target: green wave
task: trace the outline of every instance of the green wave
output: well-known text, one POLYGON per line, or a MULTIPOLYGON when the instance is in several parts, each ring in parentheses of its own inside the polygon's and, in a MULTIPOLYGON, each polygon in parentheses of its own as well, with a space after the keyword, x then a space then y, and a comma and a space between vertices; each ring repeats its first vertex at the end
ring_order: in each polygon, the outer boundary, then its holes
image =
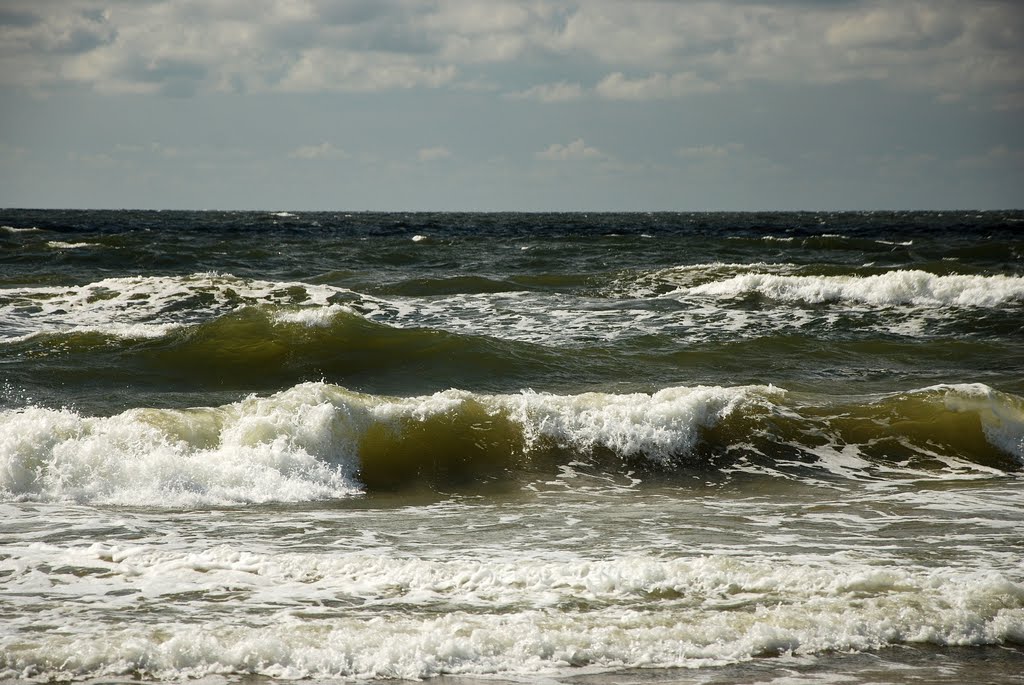
POLYGON ((748 473, 787 478, 836 479, 929 479, 1005 477, 1024 466, 1024 399, 981 385, 938 386, 887 396, 841 397, 802 395, 769 386, 716 386, 670 387, 651 394, 586 393, 574 395, 528 392, 494 395, 455 390, 410 398, 357 393, 328 383, 304 383, 267 397, 255 396, 223 406, 181 410, 133 409, 108 417, 86 417, 72 411, 28 407, 0 412, 0 431, 11 438, 0 443, 0 499, 70 499, 119 504, 163 502, 173 505, 328 499, 408 487, 477 488, 486 483, 548 481, 565 468, 644 478, 733 478, 748 473))
POLYGON ((3 345, 6 359, 23 362, 6 366, 8 382, 29 384, 42 372, 52 381, 80 385, 95 382, 216 389, 265 390, 307 380, 327 379, 355 387, 450 386, 486 387, 490 378, 492 385, 546 375, 557 378, 572 377, 573 360, 551 350, 527 343, 420 328, 397 328, 369 320, 340 306, 318 311, 269 307, 248 307, 202 323, 167 328, 160 337, 138 339, 95 331, 80 331, 41 334, 3 345), (21 369, 32 373, 32 379, 18 376, 21 369))
POLYGON ((17 405, 20 390, 47 404, 71 404, 107 414, 129 405, 126 387, 142 396, 130 400, 130 405, 181 406, 183 402, 214 401, 182 399, 181 393, 219 392, 218 398, 232 399, 240 392, 270 392, 302 382, 320 380, 370 392, 404 395, 455 387, 478 391, 507 392, 525 387, 570 392, 593 389, 631 392, 675 384, 777 383, 801 392, 840 385, 844 392, 873 392, 945 382, 986 382, 1019 393, 1020 384, 1005 385, 1003 366, 995 367, 990 360, 1000 358, 1005 366, 1024 359, 1012 333, 1022 324, 1003 316, 976 321, 991 334, 985 338, 916 340, 868 337, 855 331, 827 339, 785 334, 746 339, 681 344, 675 334, 639 335, 608 345, 567 348, 426 328, 401 328, 369 320, 343 304, 310 308, 274 305, 250 306, 197 324, 164 326, 159 337, 132 338, 125 335, 85 330, 40 334, 0 345, 0 376, 9 388, 0 404, 17 405), (59 394, 48 400, 47 389, 59 394))
MULTIPOLYGON (((1024 464, 1024 399, 980 385, 936 386, 902 394, 853 398, 800 395, 765 386, 670 388, 651 395, 591 393, 577 396, 538 394, 490 396, 450 392, 443 411, 436 408, 398 412, 397 420, 374 423, 362 435, 358 449, 361 479, 370 489, 388 489, 404 485, 428 483, 445 485, 540 472, 551 473, 568 464, 612 472, 639 471, 653 476, 728 474, 747 469, 772 474, 796 473, 874 479, 1019 472, 1024 464)), ((412 404, 437 402, 437 397, 399 401, 412 404)))

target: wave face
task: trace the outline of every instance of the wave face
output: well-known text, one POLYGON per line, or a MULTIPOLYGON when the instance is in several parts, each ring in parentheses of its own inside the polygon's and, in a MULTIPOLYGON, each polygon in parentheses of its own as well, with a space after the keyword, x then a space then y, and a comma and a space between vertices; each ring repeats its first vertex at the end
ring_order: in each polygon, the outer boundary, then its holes
POLYGON ((1024 669, 1024 507, 1024 212, 954 212, 526 214, 73 211, 0 210, 0 682, 211 682, 244 685, 260 680, 336 683, 459 676, 521 682, 660 683, 678 680, 680 667, 693 682, 883 682, 1001 682, 1024 669))
POLYGON ((106 278, 81 285, 14 287, 0 293, 0 343, 9 358, 33 359, 31 365, 7 365, 8 387, 51 404, 83 403, 105 413, 118 409, 108 401, 126 383, 144 391, 146 405, 181 405, 178 395, 217 391, 265 394, 297 383, 323 379, 354 389, 393 394, 416 394, 450 387, 505 392, 531 387, 554 392, 623 387, 650 392, 671 385, 729 385, 768 359, 774 368, 750 380, 804 389, 828 372, 843 374, 844 382, 862 381, 868 392, 886 392, 895 378, 910 387, 946 382, 999 384, 999 374, 986 360, 1000 357, 1009 366, 1024 363, 1018 337, 1024 334, 1024 279, 1001 275, 939 275, 918 271, 886 271, 873 275, 800 275, 806 268, 793 263, 712 263, 617 274, 607 282, 534 280, 526 290, 505 291, 459 276, 427 284, 425 295, 374 294, 327 283, 257 280, 221 273, 106 278), (63 378, 61 397, 51 397, 54 384, 38 379, 63 378))
POLYGON ((558 395, 530 392, 513 395, 484 395, 454 390, 418 397, 392 398, 360 394, 322 383, 310 383, 267 397, 253 397, 224 407, 181 410, 133 409, 112 417, 83 417, 72 411, 31 408, 0 413, 0 428, 6 437, 0 444, 0 492, 8 499, 183 507, 277 501, 290 502, 343 498, 364 492, 427 483, 449 487, 496 479, 535 479, 575 463, 617 473, 639 469, 667 475, 695 470, 752 471, 783 475, 796 465, 847 478, 935 472, 951 475, 1015 470, 1024 464, 1024 400, 981 386, 936 387, 894 396, 855 399, 810 397, 793 400, 781 389, 765 386, 668 388, 655 393, 558 395))

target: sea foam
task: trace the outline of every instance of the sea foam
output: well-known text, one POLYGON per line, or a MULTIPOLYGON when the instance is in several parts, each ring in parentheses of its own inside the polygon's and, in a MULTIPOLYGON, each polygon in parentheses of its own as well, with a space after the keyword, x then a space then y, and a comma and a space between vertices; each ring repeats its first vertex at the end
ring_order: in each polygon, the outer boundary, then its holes
POLYGON ((918 270, 898 270, 882 274, 867 276, 805 276, 751 273, 739 274, 730 278, 676 290, 667 296, 695 295, 721 297, 735 297, 754 294, 781 301, 800 301, 809 303, 848 302, 878 306, 911 305, 931 307, 951 306, 966 307, 995 307, 1024 300, 1024 277, 1013 276, 937 275, 918 270))
POLYGON ((0 413, 0 490, 8 499, 61 500, 107 504, 178 507, 272 501, 298 501, 346 497, 358 492, 352 450, 332 450, 331 440, 339 429, 329 406, 313 404, 286 406, 285 402, 268 411, 257 400, 234 409, 178 411, 136 409, 111 417, 84 417, 69 410, 52 410, 33 407, 0 413))
POLYGON ((4 291, 4 300, 0 305, 0 324, 7 332, 7 342, 45 333, 97 333, 125 338, 161 338, 177 328, 252 306, 273 306, 283 321, 293 320, 318 325, 346 306, 330 302, 330 298, 365 299, 347 290, 328 286, 294 282, 280 282, 246 279, 220 273, 197 273, 185 276, 144 276, 111 278, 77 286, 12 288, 4 291), (289 307, 303 311, 287 311, 289 307))
POLYGON ((183 595, 206 598, 202 623, 165 617, 159 622, 108 623, 90 620, 88 602, 77 602, 50 615, 21 614, 19 622, 59 620, 62 630, 0 636, 0 676, 63 679, 134 674, 174 680, 215 675, 246 674, 280 678, 419 679, 446 674, 532 676, 629 667, 691 667, 728 664, 769 655, 871 650, 904 643, 970 646, 1020 642, 1024 637, 1024 587, 995 572, 877 566, 847 558, 814 562, 721 556, 674 559, 631 554, 602 560, 422 559, 360 553, 349 555, 252 553, 226 545, 193 552, 97 544, 69 550, 41 544, 18 550, 19 565, 0 564, 30 588, 37 568, 89 569, 89 573, 50 590, 50 594, 66 592, 137 610, 183 595), (239 622, 218 598, 229 592, 232 604, 264 608, 239 622), (361 607, 386 607, 385 614, 362 615, 361 607))

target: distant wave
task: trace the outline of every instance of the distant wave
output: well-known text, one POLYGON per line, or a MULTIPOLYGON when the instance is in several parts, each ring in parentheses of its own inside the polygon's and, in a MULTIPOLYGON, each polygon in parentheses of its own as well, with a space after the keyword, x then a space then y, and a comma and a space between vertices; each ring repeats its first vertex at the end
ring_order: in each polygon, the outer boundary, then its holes
POLYGON ((996 307, 1012 302, 1024 301, 1024 277, 999 275, 986 276, 964 275, 936 275, 918 270, 897 270, 878 275, 864 276, 804 276, 752 273, 738 274, 730 278, 676 290, 668 296, 693 295, 706 295, 718 297, 737 297, 754 294, 775 300, 813 303, 844 302, 882 306, 900 305, 978 307, 996 307))
POLYGON ((73 411, 28 407, 0 412, 0 491, 5 499, 66 500, 125 505, 170 507, 344 498, 366 491, 415 484, 453 485, 548 472, 577 461, 613 471, 637 468, 667 473, 692 468, 775 473, 787 467, 764 455, 773 452, 798 465, 842 477, 877 476, 885 471, 958 475, 1016 469, 1024 462, 1024 400, 981 385, 938 386, 901 394, 859 399, 790 397, 785 391, 769 386, 667 388, 655 393, 562 395, 528 392, 498 396, 451 390, 427 396, 400 398, 359 394, 325 383, 305 383, 268 397, 254 397, 222 407, 179 410, 135 409, 110 417, 86 417, 73 411))
POLYGON ((201 322, 247 307, 260 305, 321 307, 340 306, 338 301, 363 301, 363 310, 378 306, 374 300, 343 289, 297 282, 278 282, 239 278, 228 274, 197 273, 186 276, 141 276, 104 279, 83 285, 9 288, 0 292, 0 322, 9 340, 39 334, 66 333, 96 333, 128 338, 160 337, 181 326, 201 322))
MULTIPOLYGON (((696 345, 747 340, 769 341, 778 336, 819 331, 830 336, 836 329, 881 331, 920 341, 951 330, 957 335, 1017 336, 1022 322, 1011 309, 1024 301, 1024 277, 937 274, 920 271, 892 271, 868 275, 806 275, 798 265, 710 263, 619 275, 613 281, 589 283, 581 275, 501 279, 466 275, 406 280, 377 289, 375 296, 328 284, 253 279, 218 273, 110 278, 80 285, 16 287, 0 290, 0 343, 12 354, 31 354, 48 361, 58 353, 86 353, 109 373, 138 373, 131 360, 145 364, 148 374, 170 369, 180 378, 273 375, 283 385, 321 377, 347 384, 350 372, 421 368, 434 386, 480 387, 461 371, 477 370, 477 379, 518 371, 575 373, 587 354, 611 343, 644 354, 661 354, 666 341, 696 345), (849 304, 840 323, 822 316, 806 305, 849 304)), ((630 355, 624 354, 593 362, 628 365, 630 355)))
POLYGON ((77 242, 55 241, 48 241, 46 246, 59 250, 71 250, 97 246, 99 243, 87 242, 77 242))

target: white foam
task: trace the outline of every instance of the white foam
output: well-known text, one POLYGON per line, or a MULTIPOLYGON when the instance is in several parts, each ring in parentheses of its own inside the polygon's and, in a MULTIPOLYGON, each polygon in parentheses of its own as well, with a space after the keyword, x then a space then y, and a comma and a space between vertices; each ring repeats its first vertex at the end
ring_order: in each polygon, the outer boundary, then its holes
POLYGON ((274 320, 281 323, 291 323, 304 325, 312 328, 329 326, 340 313, 355 314, 352 308, 336 304, 331 304, 327 306, 310 307, 299 309, 277 312, 274 316, 274 320))
POLYGON ((7 332, 7 340, 23 339, 36 334, 94 332, 126 338, 160 337, 177 328, 252 306, 269 305, 294 308, 277 314, 282 321, 303 321, 315 326, 334 316, 340 309, 328 300, 333 296, 373 301, 343 289, 295 282, 279 282, 245 279, 219 273, 197 273, 185 276, 162 276, 111 278, 83 285, 35 287, 5 289, 0 307, 0 323, 7 332), (318 310, 313 313, 295 311, 295 309, 318 310), (195 306, 188 306, 189 301, 201 302, 195 306))
POLYGON ((883 274, 868 276, 798 276, 754 273, 737 275, 730 278, 680 289, 670 296, 696 295, 731 298, 755 293, 780 301, 801 301, 811 303, 834 302, 853 302, 879 306, 912 305, 931 307, 953 306, 964 307, 996 307, 1009 303, 1024 300, 1024 277, 999 275, 990 276, 958 275, 940 276, 917 270, 898 270, 883 274))
POLYGON ((56 249, 78 249, 97 246, 97 243, 80 242, 74 243, 59 241, 48 241, 46 246, 56 249))
POLYGON ((754 272, 760 273, 789 274, 800 268, 793 263, 772 263, 760 262, 750 263, 711 262, 677 266, 659 270, 640 276, 634 283, 640 290, 625 290, 631 296, 644 296, 653 294, 652 286, 672 285, 688 287, 727 278, 732 276, 754 272))
POLYGON ((608 394, 554 395, 529 392, 513 395, 479 395, 456 389, 421 397, 391 398, 356 394, 321 382, 302 384, 266 398, 253 397, 224 407, 183 411, 135 409, 109 418, 84 417, 75 412, 31 407, 0 412, 0 492, 4 499, 58 500, 172 507, 274 501, 299 501, 348 497, 360 491, 354 476, 358 467, 360 442, 370 426, 385 425, 399 431, 404 423, 451 415, 471 403, 496 417, 505 415, 521 427, 527 451, 550 443, 580 450, 606 448, 620 455, 662 461, 686 456, 704 428, 711 427, 743 405, 768 402, 783 391, 763 386, 671 388, 652 394, 612 395, 608 394))
POLYGON ((620 395, 593 393, 571 396, 530 393, 492 398, 492 402, 508 410, 525 431, 528 443, 546 440, 584 450, 602 447, 624 456, 642 455, 651 460, 664 462, 690 452, 702 428, 710 428, 742 406, 757 403, 765 404, 785 394, 781 389, 763 386, 745 386, 728 388, 699 386, 692 388, 678 387, 665 389, 651 395, 641 393, 620 395))
POLYGON ((227 274, 201 273, 186 276, 115 278, 77 286, 6 289, 0 307, 0 324, 9 342, 44 333, 94 332, 122 337, 160 337, 179 327, 202 323, 247 307, 268 307, 274 322, 326 326, 341 312, 356 313, 381 324, 401 328, 425 328, 555 346, 578 346, 648 335, 669 336, 693 342, 762 335, 768 330, 800 329, 820 323, 821 315, 789 303, 839 301, 866 308, 910 303, 918 308, 896 311, 883 320, 873 318, 863 324, 915 337, 942 311, 942 306, 994 306, 1024 300, 1024 277, 935 276, 921 272, 898 272, 868 277, 795 276, 797 265, 712 263, 682 266, 638 275, 625 275, 598 298, 590 299, 560 293, 518 292, 452 294, 441 298, 396 297, 389 300, 326 285, 244 279, 227 274), (753 310, 728 306, 728 300, 756 291, 780 302, 753 310), (687 306, 651 306, 652 297, 680 301, 687 306))
POLYGON ((332 405, 299 399, 300 392, 270 400, 250 400, 220 409, 180 411, 136 409, 107 418, 84 417, 69 410, 52 410, 33 407, 0 413, 0 491, 5 499, 62 500, 107 504, 176 507, 273 501, 300 501, 348 497, 360 491, 353 475, 357 462, 350 435, 344 435, 345 422, 332 405))
POLYGON ((69 598, 51 610, 19 612, 10 633, 0 634, 0 677, 60 680, 137 674, 163 680, 239 674, 284 678, 353 679, 421 679, 439 675, 562 676, 593 670, 633 667, 691 667, 735 663, 766 654, 811 655, 828 651, 864 651, 908 642, 966 646, 996 644, 1024 637, 1024 587, 996 572, 871 565, 843 558, 804 563, 772 558, 618 556, 601 560, 471 559, 434 560, 367 554, 263 554, 228 546, 187 550, 96 545, 68 550, 39 544, 13 550, 0 566, 14 574, 7 583, 25 594, 47 579, 44 568, 87 568, 88 575, 45 587, 48 598, 69 598), (202 622, 165 613, 159 623, 95 621, 90 612, 90 600, 108 608, 119 603, 130 609, 164 607, 169 598, 207 596, 232 595, 230 610, 218 602, 193 600, 202 622), (57 621, 61 630, 30 630, 57 621))
POLYGON ((429 240, 428 236, 418 234, 413 236, 411 240, 414 242, 421 242, 429 240))

